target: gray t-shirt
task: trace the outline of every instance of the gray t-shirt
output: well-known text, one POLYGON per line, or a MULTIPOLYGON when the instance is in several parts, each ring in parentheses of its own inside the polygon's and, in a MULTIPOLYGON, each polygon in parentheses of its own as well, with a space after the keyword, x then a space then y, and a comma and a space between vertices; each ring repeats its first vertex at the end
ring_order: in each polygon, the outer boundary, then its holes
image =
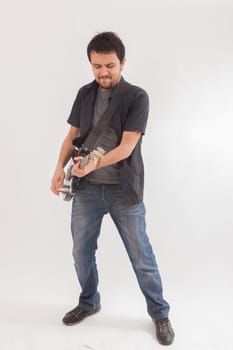
MULTIPOLYGON (((117 165, 114 165, 106 167, 94 171, 86 176, 87 180, 93 183, 116 184, 120 184, 119 171, 117 165)), ((111 96, 113 89, 105 90, 103 91, 99 86, 95 102, 93 120, 93 125, 96 125, 108 106, 109 102, 110 102, 111 96)), ((116 131, 112 127, 107 127, 101 138, 100 143, 96 146, 102 148, 106 153, 116 147, 118 143, 118 139, 116 131)))

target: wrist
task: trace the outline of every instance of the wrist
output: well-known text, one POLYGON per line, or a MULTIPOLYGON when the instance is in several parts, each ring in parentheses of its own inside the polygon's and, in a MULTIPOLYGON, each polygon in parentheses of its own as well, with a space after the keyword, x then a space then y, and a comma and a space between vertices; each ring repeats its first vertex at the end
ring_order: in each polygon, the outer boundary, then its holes
POLYGON ((58 163, 56 167, 56 170, 59 171, 64 169, 64 165, 62 163, 58 163))
POLYGON ((101 163, 102 157, 100 157, 102 156, 98 157, 96 165, 96 170, 100 168, 101 168, 101 163))
POLYGON ((101 161, 103 157, 103 156, 98 150, 94 150, 91 154, 90 158, 91 158, 93 162, 93 167, 95 168, 92 170, 96 170, 100 168, 101 166, 102 168, 101 161))

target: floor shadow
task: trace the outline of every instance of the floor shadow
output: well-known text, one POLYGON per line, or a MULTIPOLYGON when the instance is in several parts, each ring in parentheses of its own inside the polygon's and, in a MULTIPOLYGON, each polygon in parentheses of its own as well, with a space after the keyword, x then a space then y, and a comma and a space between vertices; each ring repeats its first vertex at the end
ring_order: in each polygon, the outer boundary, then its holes
MULTIPOLYGON (((14 302, 6 301, 7 302, 0 301, 0 323, 16 325, 36 327, 62 327, 65 329, 71 329, 63 324, 61 320, 64 314, 70 308, 63 304, 50 304, 31 302, 20 302, 12 301, 14 302)), ((123 314, 107 313, 103 309, 102 311, 88 318, 84 321, 80 323, 82 329, 85 324, 85 327, 104 329, 123 329, 129 331, 139 331, 149 333, 153 333, 154 329, 153 323, 149 317, 141 318, 130 316, 123 314)), ((79 326, 77 325, 70 328, 77 327, 79 326)))

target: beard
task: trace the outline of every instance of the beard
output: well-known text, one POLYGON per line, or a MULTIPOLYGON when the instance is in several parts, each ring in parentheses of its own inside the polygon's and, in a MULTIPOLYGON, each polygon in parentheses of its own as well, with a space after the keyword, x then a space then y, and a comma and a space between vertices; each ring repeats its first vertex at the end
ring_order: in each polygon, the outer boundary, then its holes
POLYGON ((113 87, 113 83, 111 77, 107 76, 103 76, 105 77, 99 77, 97 81, 101 88, 106 89, 111 89, 113 87))

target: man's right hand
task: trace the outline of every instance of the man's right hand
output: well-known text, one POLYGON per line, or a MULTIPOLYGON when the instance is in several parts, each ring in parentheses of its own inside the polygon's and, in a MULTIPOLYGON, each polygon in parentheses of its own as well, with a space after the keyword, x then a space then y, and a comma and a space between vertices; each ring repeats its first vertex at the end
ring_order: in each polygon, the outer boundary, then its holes
POLYGON ((61 189, 64 185, 65 173, 63 168, 61 167, 56 169, 51 181, 51 190, 54 194, 59 195, 60 193, 59 189, 61 189))

